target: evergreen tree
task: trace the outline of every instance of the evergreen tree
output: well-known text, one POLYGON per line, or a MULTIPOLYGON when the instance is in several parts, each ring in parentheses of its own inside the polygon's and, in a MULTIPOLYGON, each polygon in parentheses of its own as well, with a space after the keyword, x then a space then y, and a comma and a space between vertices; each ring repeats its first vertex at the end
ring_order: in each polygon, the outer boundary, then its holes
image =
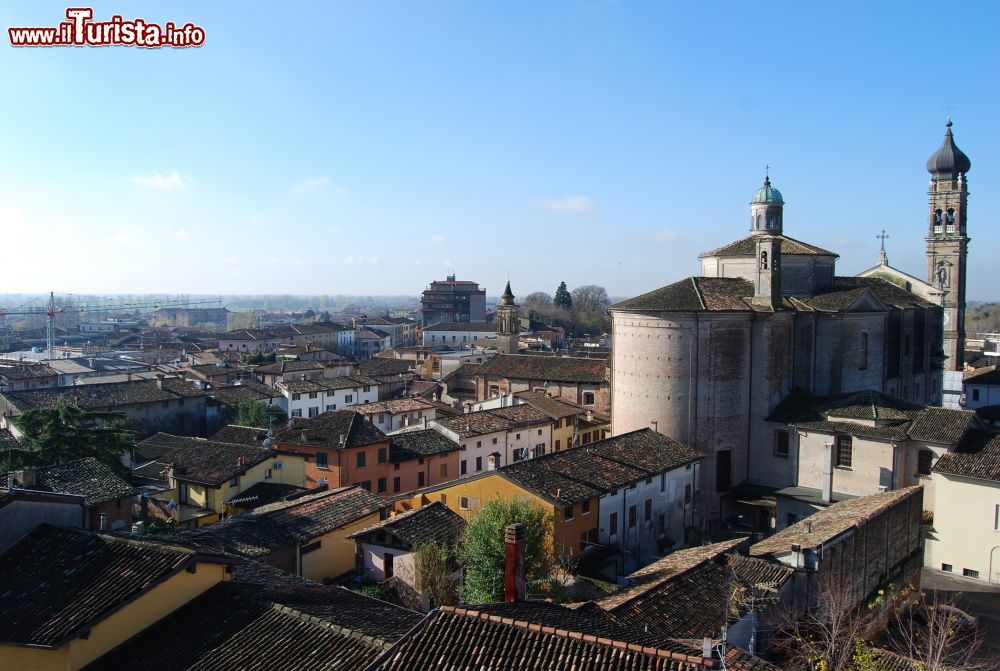
POLYGON ((0 472, 28 466, 39 467, 60 464, 92 456, 118 473, 124 471, 122 458, 134 444, 136 433, 135 421, 123 413, 115 412, 88 412, 72 406, 60 405, 54 407, 33 409, 15 418, 13 422, 22 435, 21 441, 23 450, 13 451, 0 457, 0 472))
POLYGON ((573 301, 570 293, 567 288, 565 281, 560 283, 553 300, 553 304, 557 307, 567 310, 573 309, 572 308, 573 301))

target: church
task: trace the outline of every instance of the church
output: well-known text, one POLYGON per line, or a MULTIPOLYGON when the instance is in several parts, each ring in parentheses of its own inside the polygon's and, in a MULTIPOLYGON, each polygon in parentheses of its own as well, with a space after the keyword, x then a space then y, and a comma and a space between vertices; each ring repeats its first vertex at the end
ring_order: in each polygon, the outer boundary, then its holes
POLYGON ((822 397, 870 390, 918 404, 942 405, 947 371, 957 371, 960 385, 964 340, 967 174, 972 162, 955 146, 950 119, 943 144, 926 164, 931 175, 926 282, 890 267, 887 260, 857 277, 837 276, 837 254, 787 235, 782 193, 767 178, 751 199, 749 236, 700 255, 701 274, 612 305, 612 430, 615 435, 649 426, 706 454, 701 481, 701 518, 695 526, 710 530, 732 515, 736 485, 792 485, 787 458, 781 460, 765 418, 793 392, 822 397))

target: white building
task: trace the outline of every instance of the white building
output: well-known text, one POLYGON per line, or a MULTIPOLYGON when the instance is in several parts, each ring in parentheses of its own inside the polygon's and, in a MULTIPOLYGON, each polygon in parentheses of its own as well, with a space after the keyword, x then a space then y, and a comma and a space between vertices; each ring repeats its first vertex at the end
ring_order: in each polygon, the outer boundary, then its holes
POLYGON ((413 426, 423 425, 435 419, 437 407, 434 403, 416 398, 405 398, 373 402, 357 408, 364 415, 381 431, 388 433, 413 426))
POLYGON ((504 465, 544 455, 552 451, 554 422, 549 416, 528 405, 519 405, 435 419, 429 426, 462 446, 460 457, 460 477, 494 469, 504 465))
POLYGON ((378 401, 378 383, 364 376, 356 375, 352 376, 283 382, 279 382, 274 386, 282 395, 281 405, 289 417, 315 417, 322 413, 378 401))
POLYGON ((424 327, 422 331, 422 345, 427 346, 435 346, 442 345, 451 347, 467 345, 482 344, 483 341, 496 339, 497 333, 495 323, 449 322, 442 322, 433 325, 424 327))

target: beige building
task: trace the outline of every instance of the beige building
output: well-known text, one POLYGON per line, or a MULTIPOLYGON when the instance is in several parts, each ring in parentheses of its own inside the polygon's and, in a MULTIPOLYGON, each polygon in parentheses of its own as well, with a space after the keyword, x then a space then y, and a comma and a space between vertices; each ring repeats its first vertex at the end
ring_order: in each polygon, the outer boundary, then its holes
POLYGON ((925 566, 992 583, 1000 583, 1000 435, 981 431, 973 431, 960 448, 942 457, 932 469, 933 495, 936 500, 932 527, 925 533, 925 566))

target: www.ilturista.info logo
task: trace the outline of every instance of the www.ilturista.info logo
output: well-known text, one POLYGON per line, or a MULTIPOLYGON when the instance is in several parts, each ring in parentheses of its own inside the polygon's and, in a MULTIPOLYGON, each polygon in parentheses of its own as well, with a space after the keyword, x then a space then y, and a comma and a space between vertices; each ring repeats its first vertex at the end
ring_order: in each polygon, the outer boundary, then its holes
POLYGON ((108 21, 93 22, 93 8, 68 8, 65 13, 67 20, 54 27, 10 27, 8 32, 11 45, 16 47, 63 46, 132 46, 148 48, 170 47, 174 48, 199 47, 205 42, 206 35, 204 29, 191 23, 180 26, 171 21, 161 25, 138 18, 126 20, 120 15, 114 15, 108 21))

